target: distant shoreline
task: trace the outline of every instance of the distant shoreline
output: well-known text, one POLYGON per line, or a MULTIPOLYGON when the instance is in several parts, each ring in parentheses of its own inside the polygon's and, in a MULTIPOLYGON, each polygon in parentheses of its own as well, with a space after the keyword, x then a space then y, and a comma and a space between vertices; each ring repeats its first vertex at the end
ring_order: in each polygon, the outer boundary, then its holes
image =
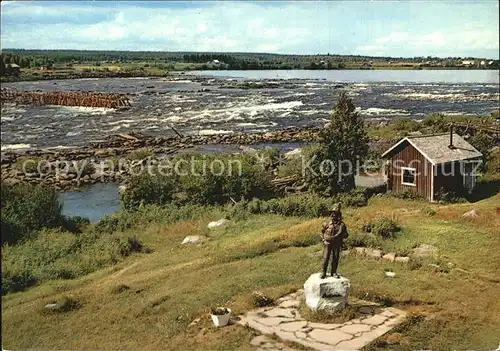
MULTIPOLYGON (((162 73, 154 72, 146 70, 142 72, 137 71, 133 72, 112 71, 71 72, 54 70, 40 74, 37 72, 21 72, 21 76, 1 76, 1 82, 20 82, 33 81, 56 80, 60 80, 98 78, 159 78, 172 76, 189 75, 193 72, 198 72, 201 70, 197 68, 198 69, 169 70, 162 73)), ((448 67, 429 67, 417 69, 406 67, 388 67, 378 67, 369 69, 363 68, 322 69, 286 69, 284 68, 278 69, 210 69, 202 71, 212 71, 216 72, 225 71, 239 71, 243 72, 248 71, 329 71, 356 71, 360 70, 367 71, 421 71, 425 70, 430 71, 439 71, 443 70, 450 71, 499 71, 496 69, 482 69, 470 68, 448 67)))

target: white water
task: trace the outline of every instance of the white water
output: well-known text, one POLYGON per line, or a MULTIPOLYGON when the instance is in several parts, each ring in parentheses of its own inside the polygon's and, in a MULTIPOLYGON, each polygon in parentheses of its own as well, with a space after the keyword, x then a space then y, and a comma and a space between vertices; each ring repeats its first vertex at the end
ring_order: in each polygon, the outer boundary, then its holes
POLYGON ((380 82, 421 83, 489 83, 500 84, 499 70, 267 70, 261 71, 249 70, 247 71, 198 71, 190 73, 207 76, 227 77, 249 79, 309 79, 357 83, 380 82))

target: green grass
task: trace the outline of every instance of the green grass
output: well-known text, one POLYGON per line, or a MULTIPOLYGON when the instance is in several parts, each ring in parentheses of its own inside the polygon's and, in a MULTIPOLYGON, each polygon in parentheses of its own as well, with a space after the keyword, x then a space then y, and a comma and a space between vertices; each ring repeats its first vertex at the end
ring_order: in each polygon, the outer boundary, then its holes
MULTIPOLYGON (((273 215, 255 215, 227 227, 210 231, 205 227, 209 221, 219 219, 208 214, 199 219, 181 221, 173 224, 152 224, 126 232, 137 236, 145 246, 154 249, 150 254, 133 254, 117 264, 73 280, 52 280, 24 292, 2 296, 2 327, 3 347, 10 349, 37 347, 55 349, 102 349, 251 350, 249 342, 254 334, 252 330, 236 325, 218 329, 212 327, 208 314, 211 307, 229 306, 237 315, 253 308, 252 292, 258 290, 273 299, 301 287, 310 274, 320 270, 320 257, 314 254, 321 248, 317 239, 322 219, 307 220, 273 215), (40 312, 46 303, 59 300, 68 295, 81 306, 66 313, 50 314, 40 312), (185 235, 206 235, 209 239, 200 245, 179 245, 185 235), (195 327, 187 327, 197 316, 202 318, 195 327)), ((453 268, 449 273, 440 273, 424 267, 412 270, 404 265, 351 256, 342 259, 339 270, 351 280, 354 297, 383 302, 409 311, 413 318, 395 332, 371 345, 368 349, 406 350, 411 349, 492 349, 497 347, 500 327, 500 302, 498 298, 500 259, 498 255, 500 218, 495 211, 500 199, 499 195, 477 203, 442 206, 385 197, 372 199, 367 207, 345 210, 346 223, 351 231, 358 231, 363 223, 379 216, 394 217, 403 228, 394 239, 385 239, 382 245, 387 249, 400 249, 419 243, 433 244, 439 248, 440 260, 467 270, 469 275, 453 268), (466 219, 460 215, 474 207, 481 217, 466 219), (436 214, 430 218, 420 210, 424 206, 435 208, 436 214), (394 279, 384 278, 385 268, 397 273, 394 279)))

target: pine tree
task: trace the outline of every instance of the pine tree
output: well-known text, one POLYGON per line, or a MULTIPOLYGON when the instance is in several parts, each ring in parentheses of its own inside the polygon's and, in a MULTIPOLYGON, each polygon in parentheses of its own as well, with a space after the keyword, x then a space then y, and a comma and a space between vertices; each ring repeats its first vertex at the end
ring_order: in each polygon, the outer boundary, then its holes
POLYGON ((357 167, 364 159, 367 155, 368 151, 368 139, 363 120, 356 110, 352 101, 345 92, 341 92, 339 100, 333 109, 332 117, 329 125, 319 132, 319 143, 317 151, 315 153, 315 159, 311 163, 316 173, 308 176, 306 172, 306 179, 310 184, 312 190, 322 192, 328 194, 332 194, 344 191, 349 191, 355 188, 354 178, 357 167), (334 169, 331 173, 327 170, 334 169), (327 168, 332 164, 333 168, 327 168), (323 167, 320 166, 323 161, 323 167))

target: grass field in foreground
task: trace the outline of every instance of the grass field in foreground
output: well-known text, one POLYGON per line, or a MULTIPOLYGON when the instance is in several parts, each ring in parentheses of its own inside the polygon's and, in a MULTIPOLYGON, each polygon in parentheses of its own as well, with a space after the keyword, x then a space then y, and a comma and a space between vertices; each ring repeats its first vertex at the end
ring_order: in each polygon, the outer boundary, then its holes
MULTIPOLYGON (((209 231, 205 225, 214 218, 180 222, 169 226, 153 225, 133 230, 142 242, 155 251, 148 254, 134 254, 119 264, 75 280, 51 281, 24 292, 5 295, 2 299, 2 347, 9 349, 41 348, 45 349, 160 350, 248 350, 253 330, 236 325, 215 329, 208 318, 210 306, 227 305, 237 314, 253 308, 250 295, 255 289, 275 298, 301 287, 309 275, 319 270, 320 258, 316 253, 321 248, 317 241, 321 219, 308 220, 267 215, 259 215, 218 230, 209 231), (80 308, 64 313, 43 313, 43 305, 65 296, 70 297, 81 304, 80 308), (185 235, 207 235, 211 239, 200 245, 179 245, 185 235), (187 327, 197 316, 202 318, 195 327, 187 327)), ((341 261, 340 271, 351 280, 354 297, 383 300, 410 312, 412 316, 405 325, 366 348, 372 350, 398 350, 431 349, 436 350, 495 349, 500 341, 500 301, 498 297, 500 264, 500 217, 496 213, 496 207, 500 205, 500 194, 477 203, 442 206, 385 197, 373 198, 367 207, 345 210, 345 218, 351 233, 359 231, 363 222, 380 215, 394 217, 404 228, 397 238, 383 242, 385 250, 405 250, 421 242, 438 246, 440 257, 436 260, 441 264, 451 262, 456 267, 448 272, 437 272, 426 265, 419 268, 365 258, 348 256, 341 261), (480 215, 476 218, 463 218, 461 214, 474 208, 480 215), (397 275, 392 279, 384 278, 384 269, 392 269, 397 275), (430 206, 438 212, 430 218, 422 209, 430 206)))

